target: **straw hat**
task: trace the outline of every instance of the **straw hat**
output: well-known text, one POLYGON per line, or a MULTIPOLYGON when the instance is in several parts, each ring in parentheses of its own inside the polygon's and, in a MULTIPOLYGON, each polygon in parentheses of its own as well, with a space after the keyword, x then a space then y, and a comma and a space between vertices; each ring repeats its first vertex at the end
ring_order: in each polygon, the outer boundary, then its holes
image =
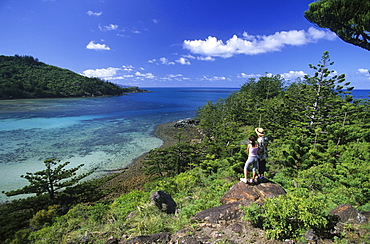
POLYGON ((257 134, 257 135, 264 136, 264 129, 262 128, 256 128, 255 131, 257 134))

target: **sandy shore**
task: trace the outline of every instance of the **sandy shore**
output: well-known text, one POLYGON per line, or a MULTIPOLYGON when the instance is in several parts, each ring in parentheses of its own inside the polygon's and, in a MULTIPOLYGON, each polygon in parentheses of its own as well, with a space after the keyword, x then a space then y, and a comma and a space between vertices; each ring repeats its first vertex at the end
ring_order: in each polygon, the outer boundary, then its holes
MULTIPOLYGON (((146 154, 145 154, 133 160, 131 164, 115 177, 107 182, 107 183, 102 187, 115 190, 112 193, 105 197, 105 200, 113 199, 118 197, 122 194, 130 192, 132 190, 143 190, 144 184, 150 180, 148 176, 145 173, 145 169, 143 164, 146 154)), ((189 126, 182 128, 178 128, 174 126, 176 122, 171 122, 166 124, 162 124, 157 127, 154 133, 154 135, 162 140, 164 142, 160 148, 166 148, 179 142, 176 136, 181 132, 182 142, 189 142, 193 139, 199 138, 201 137, 196 127, 189 126)))

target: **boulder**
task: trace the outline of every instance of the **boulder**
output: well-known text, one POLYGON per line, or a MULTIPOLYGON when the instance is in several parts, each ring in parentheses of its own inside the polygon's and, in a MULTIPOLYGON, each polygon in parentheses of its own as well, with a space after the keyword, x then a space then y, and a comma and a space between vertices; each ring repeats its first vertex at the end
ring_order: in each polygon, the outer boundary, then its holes
POLYGON ((233 203, 226 204, 216 207, 215 207, 198 212, 192 219, 192 221, 197 222, 201 222, 218 223, 222 221, 226 221, 234 219, 238 219, 244 215, 243 211, 239 208, 239 204, 235 202, 233 203))
POLYGON ((160 210, 169 214, 173 214, 176 212, 177 206, 176 202, 172 199, 172 197, 163 191, 161 190, 154 192, 150 197, 150 199, 160 210))
POLYGON ((197 121, 193 119, 189 118, 185 118, 187 119, 182 119, 177 121, 174 125, 174 127, 180 127, 193 126, 197 125, 197 121))
POLYGON ((272 182, 261 183, 256 185, 250 185, 240 181, 236 184, 232 186, 226 194, 220 200, 222 204, 227 204, 236 202, 240 205, 245 206, 249 206, 253 202, 257 203, 262 204, 263 199, 268 198, 276 197, 277 196, 286 194, 285 190, 281 186, 276 184, 272 182))
POLYGON ((334 229, 331 234, 339 234, 339 235, 345 231, 345 225, 346 223, 357 224, 361 224, 367 221, 367 217, 363 215, 358 212, 352 205, 348 204, 342 204, 334 208, 328 213, 332 214, 337 222, 334 227, 334 229))
POLYGON ((279 185, 272 182, 267 182, 265 183, 257 184, 255 187, 256 190, 260 196, 260 199, 271 198, 281 195, 285 195, 286 193, 286 191, 279 185))
POLYGON ((353 208, 353 206, 349 204, 342 204, 338 206, 330 211, 330 214, 334 215, 339 217, 339 222, 344 223, 350 222, 353 223, 358 223, 360 224, 366 222, 367 220, 366 216, 362 215, 357 209, 353 208))
POLYGON ((232 186, 226 194, 222 197, 220 201, 223 204, 220 206, 204 210, 197 213, 191 220, 197 222, 219 223, 224 221, 228 221, 232 220, 239 219, 245 214, 240 208, 240 206, 248 206, 254 202, 262 204, 262 200, 266 198, 270 198, 284 194, 286 194, 285 190, 280 186, 271 182, 258 184, 259 185, 249 185, 243 182, 239 182, 232 186))
POLYGON ((224 194, 224 195, 220 200, 222 204, 237 203, 244 206, 249 206, 251 202, 256 202, 260 197, 253 187, 243 182, 239 182, 231 187, 228 192, 224 194))

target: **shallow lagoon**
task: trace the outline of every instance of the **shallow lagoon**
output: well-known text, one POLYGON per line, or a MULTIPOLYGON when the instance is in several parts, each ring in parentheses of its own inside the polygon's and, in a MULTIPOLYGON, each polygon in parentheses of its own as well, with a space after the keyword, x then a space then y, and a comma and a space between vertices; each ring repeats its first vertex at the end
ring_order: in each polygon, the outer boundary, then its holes
MULTIPOLYGON (((82 163, 86 164, 80 172, 86 171, 95 167, 99 169, 90 177, 99 177, 113 170, 122 168, 130 164, 137 157, 149 151, 162 145, 162 141, 152 135, 157 125, 184 118, 194 117, 198 107, 203 105, 208 101, 216 102, 219 98, 224 98, 238 89, 214 88, 146 88, 154 92, 146 93, 131 94, 124 96, 87 98, 47 99, 19 100, 12 100, 0 101, 0 192, 17 189, 27 184, 27 181, 19 176, 28 172, 35 172, 44 169, 43 160, 50 158, 56 158, 71 162, 70 167, 74 167, 82 163)), ((7 198, 4 194, 0 194, 0 203, 15 198, 7 198)))

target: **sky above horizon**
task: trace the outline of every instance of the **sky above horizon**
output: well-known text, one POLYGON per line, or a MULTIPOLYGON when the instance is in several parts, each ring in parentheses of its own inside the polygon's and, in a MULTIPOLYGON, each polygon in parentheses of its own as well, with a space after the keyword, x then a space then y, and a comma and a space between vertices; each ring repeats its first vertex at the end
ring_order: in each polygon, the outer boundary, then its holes
POLYGON ((262 1, 240 0, 76 0, 0 0, 0 56, 29 55, 44 63, 64 68, 89 77, 99 77, 114 83, 130 86, 149 87, 240 87, 251 78, 258 78, 265 75, 282 75, 288 84, 304 74, 314 76, 314 70, 309 68, 309 64, 318 65, 324 51, 329 51, 330 57, 335 63, 331 68, 339 74, 346 74, 347 79, 355 89, 370 89, 370 52, 366 50, 343 41, 329 30, 320 28, 306 20, 303 15, 314 0, 268 0, 262 1))

